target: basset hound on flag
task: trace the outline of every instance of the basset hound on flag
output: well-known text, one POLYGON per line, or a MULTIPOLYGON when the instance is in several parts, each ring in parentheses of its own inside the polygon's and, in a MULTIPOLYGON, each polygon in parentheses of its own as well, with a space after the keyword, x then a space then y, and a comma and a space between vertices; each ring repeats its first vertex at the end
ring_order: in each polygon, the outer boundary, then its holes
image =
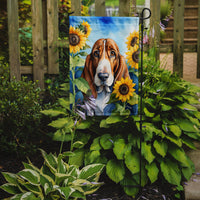
POLYGON ((128 68, 126 64, 125 59, 120 53, 119 48, 115 41, 109 38, 105 39, 101 38, 94 43, 91 53, 87 55, 84 68, 81 77, 87 80, 91 90, 92 94, 96 100, 96 106, 95 115, 102 115, 104 112, 104 108, 106 107, 109 100, 112 92, 112 88, 115 82, 121 80, 122 76, 124 78, 129 77, 129 73, 128 68))

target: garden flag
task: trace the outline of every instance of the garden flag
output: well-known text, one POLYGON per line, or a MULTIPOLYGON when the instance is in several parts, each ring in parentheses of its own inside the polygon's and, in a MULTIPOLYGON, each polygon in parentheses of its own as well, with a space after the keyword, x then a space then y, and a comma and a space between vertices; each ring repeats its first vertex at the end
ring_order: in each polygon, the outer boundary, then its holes
POLYGON ((85 115, 90 116, 96 115, 99 116, 106 116, 116 114, 123 115, 125 114, 136 115, 138 108, 138 71, 139 49, 139 17, 92 17, 70 16, 69 42, 70 48, 70 101, 72 109, 85 118, 85 115))

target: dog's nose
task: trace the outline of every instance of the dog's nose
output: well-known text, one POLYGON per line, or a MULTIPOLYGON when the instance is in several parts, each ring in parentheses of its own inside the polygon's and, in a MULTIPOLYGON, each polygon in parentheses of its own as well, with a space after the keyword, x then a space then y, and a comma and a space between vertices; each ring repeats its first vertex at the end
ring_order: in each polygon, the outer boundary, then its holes
POLYGON ((109 75, 108 73, 98 73, 98 78, 102 81, 106 81, 108 79, 109 75))

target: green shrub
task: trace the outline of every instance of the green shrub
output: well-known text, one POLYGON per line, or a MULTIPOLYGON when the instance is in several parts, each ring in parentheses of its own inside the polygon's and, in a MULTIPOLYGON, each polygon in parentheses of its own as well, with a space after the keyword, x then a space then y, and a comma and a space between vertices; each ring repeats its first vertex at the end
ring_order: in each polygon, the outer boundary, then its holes
POLYGON ((37 83, 34 83, 25 79, 27 78, 22 78, 22 81, 18 81, 14 80, 10 81, 9 78, 9 71, 7 65, 3 65, 0 70, 0 115, 0 148, 2 152, 26 152, 31 149, 31 145, 30 141, 34 136, 37 129, 39 125, 41 105, 40 102, 40 96, 41 90, 37 87, 37 83))
POLYGON ((66 157, 65 153, 61 154, 57 156, 51 153, 47 155, 43 150, 42 152, 44 163, 40 169, 35 166, 29 161, 29 163, 24 163, 24 169, 16 174, 9 173, 3 172, 3 174, 8 183, 4 184, 0 188, 13 195, 12 199, 36 199, 41 200, 70 199, 86 199, 86 195, 90 194, 96 191, 102 184, 98 182, 101 173, 105 165, 99 164, 95 164, 89 165, 81 169, 77 168, 76 166, 70 165, 63 161, 63 158, 66 157))
MULTIPOLYGON (((85 121, 79 120, 75 127, 73 119, 66 118, 69 114, 69 102, 63 98, 59 99, 58 107, 47 111, 43 111, 43 113, 55 117, 50 125, 57 129, 54 135, 54 140, 67 141, 72 140, 74 144, 78 143, 73 150, 74 156, 69 159, 69 164, 75 164, 79 166, 95 163, 102 163, 106 165, 106 172, 109 178, 116 183, 119 183, 127 194, 134 197, 140 191, 136 186, 140 184, 140 175, 141 173, 141 185, 142 187, 148 184, 152 184, 156 182, 174 187, 179 191, 183 189, 181 185, 182 181, 189 179, 194 171, 194 166, 192 162, 185 153, 184 149, 187 148, 195 149, 193 142, 200 139, 200 114, 194 105, 199 103, 196 94, 200 89, 197 87, 179 78, 177 75, 159 67, 160 63, 155 61, 152 51, 151 50, 149 56, 145 57, 144 61, 143 82, 143 92, 139 91, 139 95, 143 96, 142 103, 143 107, 142 112, 142 135, 140 133, 140 116, 118 115, 112 115, 106 118, 95 117, 89 118, 85 121), (142 138, 141 145, 141 158, 140 155, 140 138, 142 138), (76 132, 72 137, 71 133, 75 128, 76 132), (140 162, 142 164, 140 173, 140 162)), ((181 196, 178 192, 175 197, 181 196)))

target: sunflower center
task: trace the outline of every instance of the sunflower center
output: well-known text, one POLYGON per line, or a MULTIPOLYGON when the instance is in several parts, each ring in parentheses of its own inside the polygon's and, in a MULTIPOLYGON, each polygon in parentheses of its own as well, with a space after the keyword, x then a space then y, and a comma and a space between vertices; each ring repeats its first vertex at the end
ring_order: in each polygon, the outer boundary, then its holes
POLYGON ((79 36, 75 34, 71 34, 70 33, 69 38, 70 45, 75 46, 79 44, 80 40, 79 36))
POLYGON ((133 37, 131 41, 131 45, 133 48, 136 43, 137 45, 137 37, 133 37))
POLYGON ((137 51, 133 53, 132 56, 132 60, 137 63, 139 62, 139 51, 137 51))
POLYGON ((119 90, 120 94, 125 95, 127 95, 129 92, 129 88, 127 84, 122 84, 121 86, 120 84, 119 90))
POLYGON ((87 34, 88 30, 86 26, 84 26, 84 31, 83 29, 84 34, 87 34))

